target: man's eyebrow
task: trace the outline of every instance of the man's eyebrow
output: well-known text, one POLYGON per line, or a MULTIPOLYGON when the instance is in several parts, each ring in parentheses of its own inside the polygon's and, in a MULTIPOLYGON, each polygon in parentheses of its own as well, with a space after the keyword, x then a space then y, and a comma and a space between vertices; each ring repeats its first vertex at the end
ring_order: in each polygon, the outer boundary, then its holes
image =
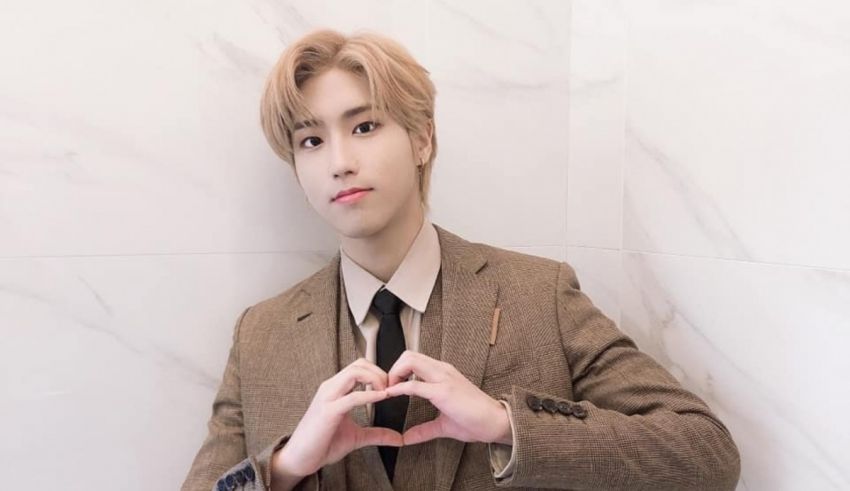
MULTIPOLYGON (((349 119, 366 111, 371 110, 372 106, 369 104, 364 104, 347 110, 342 113, 341 120, 349 119)), ((320 120, 311 119, 309 120, 304 120, 294 123, 293 132, 306 127, 318 126, 322 126, 325 124, 320 120)))

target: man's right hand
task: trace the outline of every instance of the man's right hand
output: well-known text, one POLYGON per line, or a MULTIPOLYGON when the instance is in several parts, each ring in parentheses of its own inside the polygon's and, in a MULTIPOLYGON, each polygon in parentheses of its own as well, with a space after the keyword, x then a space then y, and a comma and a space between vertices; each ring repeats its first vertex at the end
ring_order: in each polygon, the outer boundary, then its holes
POLYGON ((354 450, 367 446, 403 446, 402 434, 387 428, 358 426, 348 413, 357 406, 378 402, 387 398, 386 391, 389 376, 382 369, 364 358, 359 358, 320 385, 309 407, 285 445, 272 456, 271 468, 272 480, 271 484, 274 491, 291 489, 303 478, 316 472, 324 466, 337 462, 354 450), (372 390, 354 391, 358 383, 371 384, 372 390))

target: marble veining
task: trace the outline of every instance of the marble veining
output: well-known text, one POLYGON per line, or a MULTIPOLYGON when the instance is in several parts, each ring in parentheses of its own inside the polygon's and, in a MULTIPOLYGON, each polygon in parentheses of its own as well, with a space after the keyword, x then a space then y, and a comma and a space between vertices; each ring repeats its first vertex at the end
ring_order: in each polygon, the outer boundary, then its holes
POLYGON ((727 424, 742 452, 741 490, 850 489, 850 393, 844 380, 850 363, 842 351, 850 339, 850 207, 847 129, 850 122, 850 6, 842 0, 742 2, 582 0, 525 2, 368 0, 357 4, 307 0, 218 3, 117 0, 106 5, 12 2, 0 20, 0 55, 11 68, 0 81, 0 336, 0 399, 13 425, 0 443, 0 458, 38 490, 61 482, 84 489, 176 489, 197 452, 232 340, 234 322, 245 307, 288 288, 325 264, 336 251, 336 237, 309 207, 290 169, 268 150, 259 127, 257 109, 265 75, 286 45, 313 27, 381 31, 398 39, 428 68, 438 87, 437 124, 440 149, 434 172, 431 220, 466 238, 571 263, 586 294, 681 382, 704 398, 727 424))

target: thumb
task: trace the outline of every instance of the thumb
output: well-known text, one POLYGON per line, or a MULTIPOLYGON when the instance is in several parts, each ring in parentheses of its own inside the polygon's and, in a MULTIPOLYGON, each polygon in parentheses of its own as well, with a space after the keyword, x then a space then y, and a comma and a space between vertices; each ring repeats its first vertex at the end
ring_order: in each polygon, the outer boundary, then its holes
POLYGON ((401 434, 391 429, 380 427, 362 427, 358 432, 354 450, 368 446, 390 446, 399 447, 403 446, 403 439, 401 434))
POLYGON ((423 423, 408 429, 403 436, 404 445, 412 445, 447 436, 444 433, 442 414, 434 420, 423 423))

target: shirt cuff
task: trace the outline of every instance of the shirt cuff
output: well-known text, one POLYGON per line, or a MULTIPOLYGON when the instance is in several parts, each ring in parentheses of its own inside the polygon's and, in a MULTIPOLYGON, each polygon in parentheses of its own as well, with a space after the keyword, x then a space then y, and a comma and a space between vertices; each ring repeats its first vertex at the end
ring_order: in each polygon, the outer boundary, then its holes
POLYGON ((508 445, 497 443, 489 443, 488 446, 490 457, 491 468, 496 479, 501 479, 508 478, 514 471, 516 463, 516 455, 514 450, 516 447, 516 431, 510 405, 505 401, 500 400, 507 411, 512 433, 512 445, 508 445))

